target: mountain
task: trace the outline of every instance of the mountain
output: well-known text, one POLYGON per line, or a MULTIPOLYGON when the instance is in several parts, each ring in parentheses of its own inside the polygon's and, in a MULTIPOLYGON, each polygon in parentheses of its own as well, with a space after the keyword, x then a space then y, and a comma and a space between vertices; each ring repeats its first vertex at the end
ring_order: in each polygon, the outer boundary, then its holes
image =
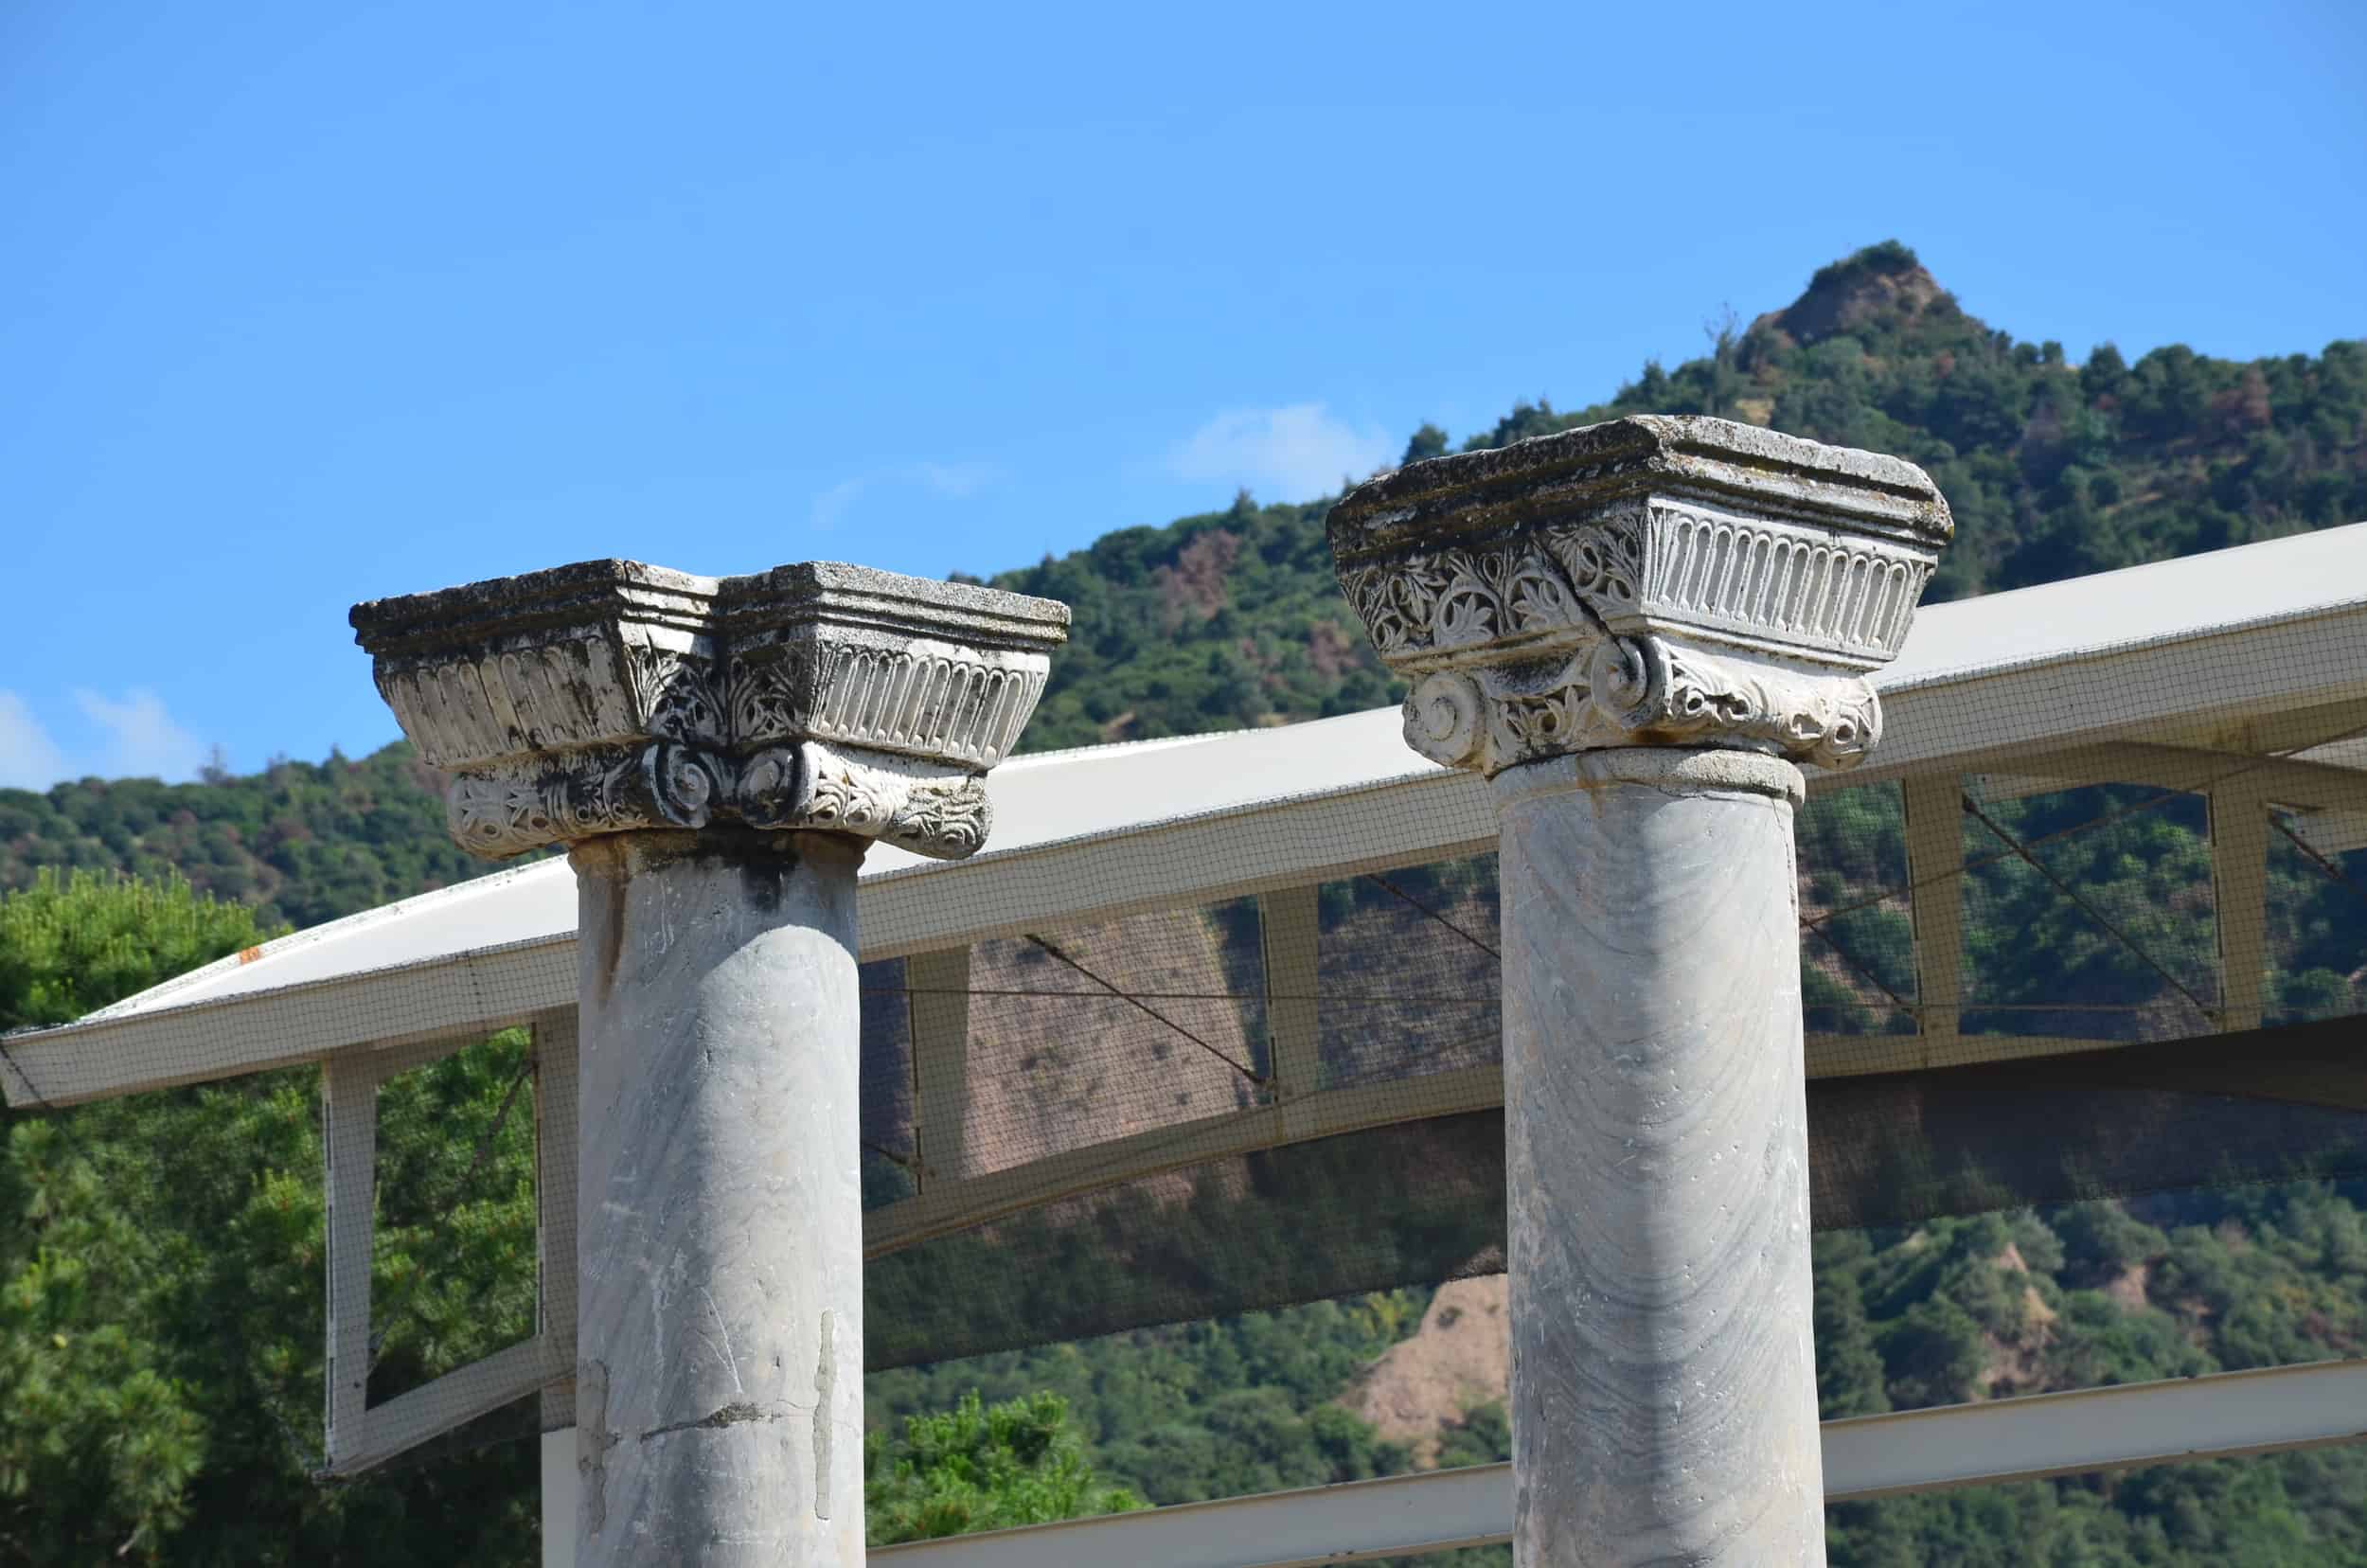
MULTIPOLYGON (((2338 340, 2318 352, 2234 363, 2172 345, 2129 364, 2108 344, 2074 366, 2057 344, 2021 342, 1968 314, 1901 243, 1887 241, 1819 271, 1790 306, 1718 330, 1709 353, 1670 369, 1650 362, 1610 400, 1570 412, 1526 401, 1462 444, 1472 450, 1633 412, 1708 413, 1910 457, 1927 468, 1950 500, 1959 528, 1927 597, 1934 600, 2038 582, 2367 518, 2367 342, 2338 340)), ((1107 534, 1086 548, 986 580, 1069 602, 1076 617, 1024 744, 1034 750, 1291 722, 1382 705, 1398 694, 1335 588, 1321 525, 1328 503, 1260 506, 1244 492, 1226 510, 1107 534)), ((184 785, 86 779, 39 793, 0 790, 0 888, 27 885, 42 864, 181 871, 196 885, 302 926, 481 871, 443 839, 430 777, 399 743, 363 759, 276 764, 258 775, 184 785)), ((1408 440, 1408 459, 1448 450, 1447 434, 1427 424, 1408 440)))
MULTIPOLYGON (((532 1542, 532 1445, 510 1442, 324 1490, 302 1470, 318 1388, 319 1125, 311 1076, 294 1072, 0 1124, 0 1559, 87 1561, 34 1531, 86 1507, 9 1477, 73 1473, 78 1443, 117 1457, 85 1478, 93 1511, 137 1478, 138 1560, 273 1560, 520 1561, 532 1542)), ((1931 597, 1967 596, 2367 517, 2367 343, 2240 364, 2167 347, 2130 364, 2107 345, 2074 366, 2056 343, 2024 344, 1969 315, 1904 246, 1886 241, 1821 270, 1789 306, 1716 330, 1708 353, 1671 368, 1649 363, 1609 401, 1571 412, 1524 401, 1462 445, 1480 448, 1631 412, 1710 413, 1914 458, 1949 494, 1960 526, 1931 597)), ((1820 1388, 1827 1416, 2348 1354, 2367 1345, 2367 1189, 2356 1185, 2152 1198, 1817 1238, 1820 1388)), ((972 1388, 998 1401, 1058 1392, 1097 1473, 1160 1504, 1502 1456, 1502 1281, 1475 1280, 876 1374, 866 1383, 874 1421, 957 1410, 972 1388)), ((484 871, 445 838, 434 775, 403 746, 186 783, 85 779, 40 793, 0 790, 0 890, 34 890, 0 906, 0 1027, 37 1017, 9 997, 104 999, 52 983, 77 953, 129 953, 122 931, 67 909, 106 893, 42 875, 60 866, 180 878, 237 907, 187 916, 223 952, 280 924, 310 925, 484 871)), ((1088 547, 989 580, 1071 603, 1075 624, 1027 738, 1031 749, 1274 723, 1382 705, 1398 695, 1332 583, 1321 503, 1264 506, 1243 493, 1226 510, 1108 534, 1088 547)), ((2367 1450, 2330 1451, 1840 1507, 1830 1521, 1836 1565, 2367 1561, 2367 1450)), ((408 1380, 489 1348, 532 1313, 531 1134, 512 1116, 525 1042, 507 1037, 390 1084, 383 1107, 380 1285, 405 1307, 383 1368, 408 1380)), ((1803 813, 1801 854, 1832 918, 1803 978, 1819 1029, 1880 1029, 1911 939, 1904 915, 1862 904, 1898 841, 1895 807, 1837 797, 1803 813)), ((2149 997, 2162 983, 2123 948, 2080 943, 2079 919, 2035 871, 1999 860, 1968 886, 1968 962, 2003 998, 2149 997)), ((2208 920, 2156 891, 2200 883, 2204 825, 2162 811, 2064 840, 2050 865, 2191 965, 2213 944, 2208 920)), ((2317 1017, 2367 1006, 2367 915, 2343 887, 2293 864, 2295 929, 2277 934, 2275 1007, 2317 1017)), ((2036 835, 2091 808, 2011 801, 1998 812, 2036 835)), ((1427 424, 1408 439, 1408 460, 1449 450, 1449 434, 1427 424)))
MULTIPOLYGON (((1650 363, 1611 399, 1568 413, 1526 401, 1462 444, 1470 451, 1636 412, 1711 414, 1908 457, 1926 467, 1949 500, 1958 527, 1927 597, 1931 601, 2017 587, 2367 518, 2367 342, 2337 341, 2320 352, 2238 364, 2173 345, 2129 364, 2108 344, 2073 366, 2058 343, 2023 343, 1967 313, 1905 247, 1892 241, 1823 269, 1790 306, 1719 331, 1710 353, 1671 369, 1650 363)), ((1244 494, 1226 511, 1109 534, 1085 550, 991 578, 993 584, 1067 600, 1076 618, 1027 742, 1039 748, 1275 722, 1372 707, 1395 696, 1333 585, 1320 523, 1328 504, 1258 508, 1244 494)), ((1427 424, 1408 441, 1407 459, 1446 452, 1448 435, 1427 424)))
POLYGON ((200 891, 251 906, 265 925, 309 926, 483 873, 490 867, 452 844, 445 831, 442 799, 434 771, 416 761, 407 743, 397 742, 358 762, 335 753, 318 764, 276 760, 261 773, 239 777, 212 772, 200 782, 169 784, 152 779, 84 779, 57 785, 44 793, 0 789, 0 889, 27 887, 44 867, 122 871, 153 880, 177 872, 200 891))

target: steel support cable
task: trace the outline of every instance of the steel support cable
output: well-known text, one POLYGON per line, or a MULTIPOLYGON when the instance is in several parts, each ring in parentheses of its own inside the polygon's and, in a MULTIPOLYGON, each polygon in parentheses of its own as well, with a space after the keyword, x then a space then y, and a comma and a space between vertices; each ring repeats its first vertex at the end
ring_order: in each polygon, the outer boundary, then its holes
POLYGON ((1960 796, 1964 810, 2007 846, 2009 852, 2029 865, 2099 926, 2187 999, 2201 1016, 2216 1023, 2220 1021, 2219 1009, 2207 1005, 2188 987, 2052 869, 2046 866, 2021 843, 1979 807, 1968 793, 1960 796))
POLYGON ((2294 831, 2286 822, 2272 814, 2269 819, 2272 828, 2290 842, 2323 872, 2332 881, 2367 902, 2367 889, 2355 882, 2336 864, 2294 831))
POLYGON ((1252 1084, 1263 1088, 1269 1081, 1218 1047, 1138 998, 1117 988, 1047 939, 1032 933, 1023 935, 1025 940, 1101 988, 1112 996, 1123 1001, 1188 1041, 1238 1074, 1252 1084))
MULTIPOLYGON (((2156 810, 2187 795, 2209 794, 2220 785, 2302 753, 2367 735, 2366 723, 2290 748, 2248 758, 2234 767, 2185 788, 2168 790, 2127 807, 2108 811, 2026 841, 2026 846, 2035 847, 2156 810)), ((1861 900, 1801 919, 1802 926, 1817 925, 1913 893, 2015 857, 2014 851, 2006 850, 1961 863, 1946 870, 1880 890, 1861 900)))
POLYGON ((1920 1020, 1922 1008, 1920 1004, 1909 1002, 1890 987, 1865 964, 1861 962, 1842 946, 1831 934, 1815 925, 1806 925, 1806 929, 1822 938, 1845 964, 1864 977, 1910 1017, 1920 1020))
POLYGON ((1366 872, 1364 876, 1423 915, 1453 933, 1467 942, 1501 963, 1502 957, 1498 951, 1418 900, 1379 873, 1366 872))

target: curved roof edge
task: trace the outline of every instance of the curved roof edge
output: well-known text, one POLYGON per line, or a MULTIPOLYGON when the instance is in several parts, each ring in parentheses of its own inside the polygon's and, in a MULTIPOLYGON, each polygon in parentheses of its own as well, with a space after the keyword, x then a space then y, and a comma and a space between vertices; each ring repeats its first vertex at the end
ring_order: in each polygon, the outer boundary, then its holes
MULTIPOLYGON (((1394 707, 1270 728, 1095 746, 1017 757, 988 778, 998 829, 987 851, 968 862, 943 863, 875 846, 863 867, 865 951, 921 952, 1023 919, 1073 918, 1114 905, 1110 888, 1142 882, 1156 903, 1162 868, 1191 864, 1172 901, 1185 902, 1259 882, 1278 853, 1313 881, 1326 864, 1410 858, 1483 839, 1493 829, 1485 785, 1430 763, 1403 746, 1394 707), (1395 837, 1373 847, 1316 829, 1326 816, 1389 818, 1395 837), (943 877, 955 878, 959 898, 934 896, 943 877)), ((1925 608, 1898 662, 1878 674, 1891 733, 1868 768, 1824 784, 1994 759, 2124 730, 2367 698, 2367 524, 1925 608), (2218 638, 2262 639, 2233 660, 2218 638), (2129 659, 2153 661, 2132 680, 2129 659)), ((356 1042, 333 1012, 328 988, 574 943, 574 877, 558 859, 490 874, 282 937, 169 981, 70 1025, 9 1037, 11 1053, 35 1064, 57 1044, 142 1042, 134 1056, 156 1061, 169 1031, 199 1014, 239 1004, 242 1029, 262 1030, 275 997, 317 1034, 317 1056, 356 1042)), ((149 1086, 161 1080, 128 1059, 47 1096, 62 1102, 149 1086)), ((555 949, 537 959, 536 1006, 573 993, 555 949)), ((215 1058, 200 1077, 253 1069, 215 1058)))

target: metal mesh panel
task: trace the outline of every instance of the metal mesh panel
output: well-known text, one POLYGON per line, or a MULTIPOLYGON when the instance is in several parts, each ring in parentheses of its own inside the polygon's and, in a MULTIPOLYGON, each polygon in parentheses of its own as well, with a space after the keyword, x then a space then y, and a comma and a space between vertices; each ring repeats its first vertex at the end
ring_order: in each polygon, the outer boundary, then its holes
POLYGON ((873 1259, 865 1274, 866 1356, 876 1369, 1086 1337, 1117 1329, 1308 1301, 1358 1291, 1501 1271, 1504 1202, 1501 1118, 1479 1114, 1410 1122, 1207 1162, 1163 1175, 1134 1179, 873 1259))
POLYGON ((1255 901, 1238 900, 1205 908, 1161 911, 978 943, 971 951, 962 1174, 986 1174, 1041 1160, 1053 1152, 1223 1114, 1260 1102, 1266 1088, 1263 971, 1255 901))
MULTIPOLYGON (((1476 1112, 1412 1120, 1220 1160, 1110 1187, 876 1258, 866 1274, 867 1345, 874 1366, 888 1366, 1502 1270, 1504 1221, 1501 1113, 1476 1112)), ((2348 1022, 2076 1056, 1818 1080, 1808 1089, 1812 1221, 1820 1230, 1910 1225, 1939 1217, 2199 1187, 2367 1175, 2367 1056, 2348 1022)))
POLYGON ((917 1169, 919 1158, 915 1067, 913 1058, 908 965, 901 959, 891 959, 860 966, 859 985, 863 1000, 860 1027, 859 1132, 863 1207, 868 1210, 909 1197, 917 1190, 917 1169))
POLYGON ((1895 781, 1825 790, 1811 797, 1797 815, 1804 1024, 1806 1033, 1828 1036, 1914 1034, 1921 985, 1916 965, 1914 904, 1909 894, 1902 789, 1895 781))
MULTIPOLYGON (((1181 819, 865 885, 884 945, 863 967, 861 1132, 867 1255, 866 1345, 878 1374, 1483 1274, 1503 1267, 1500 918, 1484 783, 1411 773, 1311 800, 1274 797, 1226 820, 1181 819)), ((2274 644, 2234 659, 2212 637, 2046 673, 1948 683, 1944 659, 1896 696, 1893 735, 1861 777, 1815 778, 1797 836, 1813 1212, 1828 1271, 1852 1245, 1895 1249, 1920 1226, 1954 1246, 1973 1217, 2038 1209, 2057 1239, 2113 1224, 2265 1235, 2244 1194, 2367 1175, 2367 701, 2358 634, 2303 617, 2253 633, 2274 644)), ((187 1014, 181 1032, 126 1030, 120 1054, 49 1036, 9 1052, 10 1099, 64 1132, 170 1102, 254 1134, 253 1154, 189 1174, 222 1134, 190 1119, 148 1171, 104 1167, 190 1257, 208 1233, 280 1225, 280 1266, 247 1279, 205 1275, 215 1317, 299 1324, 304 1354, 240 1350, 240 1418, 284 1425, 291 1478, 329 1458, 318 1409, 324 1360, 361 1358, 365 1413, 401 1411, 414 1470, 572 1420, 573 948, 562 931, 487 941, 428 971, 339 970, 329 932, 287 989, 187 1014), (365 1321, 335 1290, 326 1210, 370 1217, 365 1321), (258 1076, 42 1115, 122 1082, 198 1083, 235 1068, 258 1076), (324 1138, 314 1117, 360 1094, 376 1125, 324 1138)), ((2091 1294, 2217 1333, 2186 1304, 2209 1293, 2068 1267, 2045 1354, 1970 1391, 1990 1396, 2078 1381, 2091 1294)), ((1874 1348, 1892 1405, 1967 1395, 1948 1368, 1912 1373, 1903 1307, 1874 1348)), ((2255 1353, 2280 1356, 2333 1342, 2285 1324, 2255 1353)), ((2331 1240, 2312 1280, 2356 1274, 2331 1240)), ((2159 1253, 2198 1272, 2211 1249, 2179 1242, 2159 1253)), ((1855 1329, 1819 1325, 1836 1356, 1855 1329)))
POLYGON ((1963 1033, 2127 1040, 2163 1039, 2207 1031, 2221 1016, 2210 802, 2205 795, 2101 784, 2013 796, 1968 789, 1962 799, 1965 920, 1963 1033))
POLYGON ((378 1086, 367 1403, 383 1403, 534 1334, 537 1319, 534 1054, 528 1030, 511 1030, 384 1079, 378 1086))
POLYGON ((1496 858, 1492 853, 1452 861, 1393 868, 1322 885, 1318 1003, 1323 1085, 1327 1088, 1388 1082, 1457 1068, 1501 1063, 1502 1057, 1496 858))

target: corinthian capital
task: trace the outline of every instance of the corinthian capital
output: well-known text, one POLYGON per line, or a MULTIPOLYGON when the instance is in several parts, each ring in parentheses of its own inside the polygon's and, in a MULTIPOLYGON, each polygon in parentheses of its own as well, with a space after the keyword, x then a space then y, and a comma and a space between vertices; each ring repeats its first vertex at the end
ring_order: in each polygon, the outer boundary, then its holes
POLYGON ((608 832, 734 822, 759 829, 815 829, 883 839, 926 855, 959 859, 982 846, 990 822, 982 778, 1011 748, 1038 701, 1069 613, 1057 601, 831 563, 799 563, 747 577, 705 578, 609 560, 354 606, 357 640, 373 657, 378 686, 424 760, 448 775, 448 827, 462 847, 492 859, 608 832))
POLYGON ((1865 674, 1896 654, 1951 523, 1947 504, 1921 469, 1898 459, 1820 444, 1716 419, 1636 416, 1485 451, 1420 461, 1353 490, 1329 513, 1328 531, 1340 582, 1387 664, 1413 684, 1404 715, 1409 744, 1438 762, 1486 772, 1584 749, 1642 745, 1748 748, 1834 769, 1859 761, 1879 737, 1879 706, 1865 674))

